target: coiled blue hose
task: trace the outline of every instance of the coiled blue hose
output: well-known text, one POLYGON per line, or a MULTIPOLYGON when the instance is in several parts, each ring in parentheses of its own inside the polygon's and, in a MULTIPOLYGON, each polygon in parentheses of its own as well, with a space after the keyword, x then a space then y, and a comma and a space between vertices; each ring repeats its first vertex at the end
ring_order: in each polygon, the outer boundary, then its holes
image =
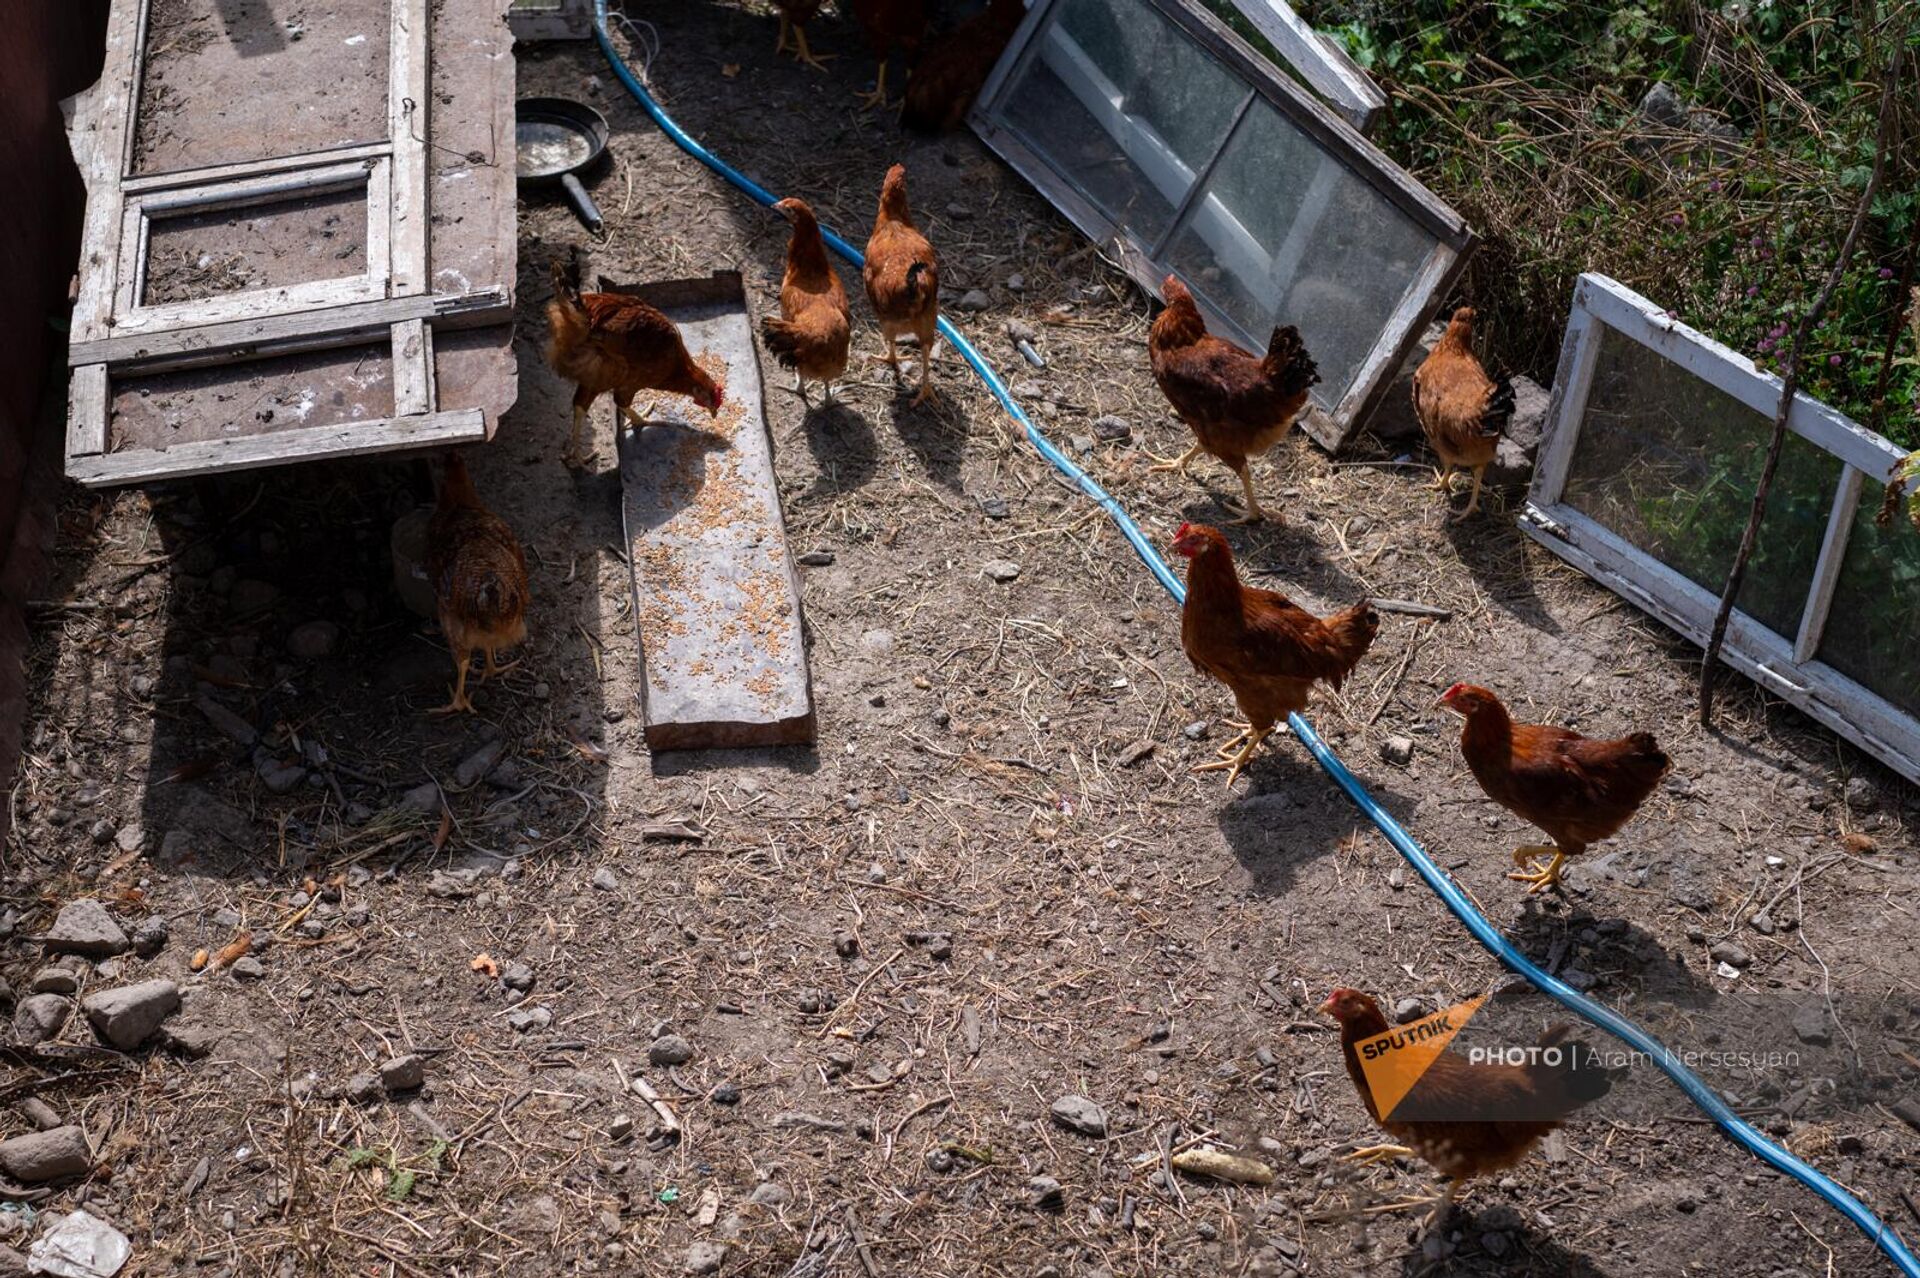
MULTIPOLYGON (((1322 740, 1302 716, 1290 714, 1288 725, 1317 761, 1487 951, 1561 1005, 1652 1059, 1726 1134, 1763 1161, 1811 1189, 1858 1227, 1909 1278, 1920 1278, 1920 1261, 1894 1231, 1837 1182, 1770 1140, 1735 1113, 1665 1045, 1606 1006, 1582 994, 1537 966, 1500 933, 1322 740)), ((1038 429, 976 349, 943 314, 938 330, 979 376, 1041 455, 1105 511, 1148 569, 1176 601, 1184 603, 1185 587, 1119 503, 1038 429)), ((765 208, 778 198, 722 160, 689 135, 658 105, 613 45, 608 29, 608 0, 595 0, 595 36, 616 77, 661 130, 677 145, 765 208)), ((822 236, 834 252, 858 268, 864 261, 860 250, 823 225, 822 236)))

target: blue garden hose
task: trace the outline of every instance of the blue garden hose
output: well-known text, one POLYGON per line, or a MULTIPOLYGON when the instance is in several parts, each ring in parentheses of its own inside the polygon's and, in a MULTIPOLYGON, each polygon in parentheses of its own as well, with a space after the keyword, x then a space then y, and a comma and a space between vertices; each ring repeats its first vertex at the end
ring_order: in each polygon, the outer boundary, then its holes
MULTIPOLYGON (((1289 715, 1289 727, 1319 763, 1485 949, 1556 1002, 1653 1060, 1727 1135, 1763 1161, 1812 1190, 1857 1226, 1909 1278, 1920 1278, 1920 1260, 1883 1221, 1837 1182, 1775 1143, 1737 1115, 1672 1050, 1606 1006, 1582 994, 1534 964, 1488 920, 1322 740, 1302 716, 1289 715)), ((1175 600, 1184 603, 1185 587, 1119 503, 1041 433, 977 350, 943 315, 938 330, 978 375, 1042 456, 1105 511, 1148 569, 1175 600)), ((613 45, 608 29, 608 0, 595 0, 595 36, 615 75, 642 108, 673 142, 762 206, 771 207, 778 198, 716 156, 688 134, 658 105, 613 45)), ((837 254, 857 267, 864 263, 859 249, 823 226, 823 239, 837 254)))

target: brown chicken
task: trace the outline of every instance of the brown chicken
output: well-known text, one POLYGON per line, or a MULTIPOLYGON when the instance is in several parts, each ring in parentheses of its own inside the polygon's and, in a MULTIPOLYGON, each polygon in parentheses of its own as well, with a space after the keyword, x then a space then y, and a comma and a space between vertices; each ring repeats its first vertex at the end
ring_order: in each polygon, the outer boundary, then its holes
POLYGON ((1464 520, 1478 511, 1484 473, 1496 455, 1499 441, 1515 410, 1514 388, 1507 376, 1490 377, 1472 350, 1473 308, 1457 308, 1441 339, 1413 376, 1413 396, 1416 415, 1428 440, 1442 464, 1435 485, 1449 496, 1453 470, 1464 468, 1472 471, 1472 491, 1469 503, 1454 519, 1464 520))
POLYGON ((1516 724, 1498 698, 1485 688, 1458 682, 1444 693, 1439 702, 1466 718, 1460 745, 1469 767, 1489 798, 1545 831, 1554 843, 1519 847, 1512 858, 1521 871, 1508 877, 1532 884, 1530 895, 1560 884, 1565 859, 1614 834, 1630 819, 1671 767, 1652 735, 1642 732, 1611 740, 1589 739, 1560 726, 1516 724), (1532 869, 1535 856, 1545 853, 1553 857, 1546 870, 1532 869))
POLYGON ((1513 1167, 1576 1110, 1610 1091, 1614 1075, 1595 1060, 1584 1043, 1567 1042, 1568 1025, 1549 1027, 1526 1064, 1476 1063, 1450 1049, 1436 1058, 1393 1112, 1434 1116, 1399 1120, 1380 1114, 1356 1045, 1390 1029, 1375 999, 1355 989, 1336 988, 1319 1010, 1340 1022, 1343 1056, 1351 1079, 1373 1121, 1400 1144, 1366 1147, 1348 1156, 1361 1161, 1405 1155, 1416 1155, 1450 1180, 1428 1221, 1443 1223, 1461 1183, 1513 1167))
POLYGON ((1308 403, 1309 388, 1321 379, 1294 326, 1274 328, 1265 358, 1249 354, 1228 341, 1210 335, 1188 289, 1170 274, 1162 284, 1166 305, 1149 330, 1149 352, 1156 381, 1178 415, 1193 432, 1197 440, 1178 460, 1164 460, 1150 469, 1185 471, 1198 452, 1205 451, 1239 473, 1248 507, 1236 524, 1265 518, 1252 487, 1248 458, 1267 450, 1283 436, 1308 403))
POLYGON ((578 261, 564 266, 557 258, 551 266, 555 295, 546 308, 551 332, 548 361, 557 373, 575 383, 572 428, 564 457, 570 465, 592 459, 579 454, 582 428, 597 397, 611 391, 619 412, 637 429, 644 423, 630 405, 642 389, 685 395, 717 417, 724 398, 724 389, 690 357, 676 325, 656 308, 635 297, 616 293, 580 293, 578 261))
POLYGON ((926 0, 842 0, 850 8, 852 16, 864 31, 878 65, 875 90, 859 95, 868 109, 885 106, 887 102, 886 85, 887 62, 894 49, 902 48, 910 57, 916 53, 925 37, 929 22, 926 0))
POLYGON ((473 650, 480 649, 486 656, 483 679, 513 667, 496 665, 496 650, 520 644, 526 637, 525 613, 530 594, 524 553, 510 526, 481 502, 462 459, 456 453, 447 454, 437 505, 427 529, 426 567, 437 594, 439 624, 453 654, 458 674, 450 702, 433 713, 471 712, 473 707, 465 688, 473 650))
POLYGON ((805 202, 790 197, 773 206, 793 227, 780 294, 782 316, 763 319, 762 332, 768 348, 784 367, 796 369, 796 391, 804 401, 806 380, 823 382, 825 403, 832 403, 832 382, 846 373, 851 335, 850 309, 842 282, 830 264, 815 214, 805 202))
POLYGON ((932 43, 909 75, 901 117, 903 126, 932 134, 959 128, 977 95, 1027 12, 1021 0, 990 0, 987 8, 932 43))
POLYGON ((1219 530, 1206 525, 1182 524, 1172 548, 1190 561, 1182 620, 1182 645, 1196 668, 1230 687, 1248 728, 1220 749, 1220 761, 1199 766, 1196 771, 1227 769, 1229 787, 1276 724, 1307 705, 1314 681, 1324 681, 1337 690, 1373 642, 1380 621, 1366 601, 1324 619, 1316 618, 1276 592, 1240 585, 1229 546, 1219 530))
POLYGON ((825 0, 773 0, 780 19, 779 37, 776 47, 776 55, 787 50, 791 41, 796 60, 817 70, 825 71, 824 59, 813 54, 808 45, 805 32, 805 24, 818 14, 825 0))
POLYGON ((938 259, 929 241, 914 225, 908 202, 904 166, 895 163, 886 174, 875 224, 866 246, 863 278, 866 294, 880 324, 887 346, 886 361, 899 379, 898 338, 910 332, 917 338, 920 364, 920 385, 913 403, 918 406, 930 396, 930 359, 937 332, 939 275, 938 259))

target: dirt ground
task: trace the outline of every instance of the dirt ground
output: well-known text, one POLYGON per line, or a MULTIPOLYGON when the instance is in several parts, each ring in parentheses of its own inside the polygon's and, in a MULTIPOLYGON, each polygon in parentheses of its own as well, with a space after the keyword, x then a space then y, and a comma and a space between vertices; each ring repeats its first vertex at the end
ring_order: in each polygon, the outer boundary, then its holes
MULTIPOLYGON (((1376 1136, 1313 1007, 1338 983, 1430 1010, 1491 988, 1501 972, 1290 738, 1277 738, 1232 793, 1188 766, 1213 755, 1233 707, 1181 654, 1176 611, 1104 518, 1039 460, 950 353, 937 358, 938 402, 912 410, 881 369, 856 369, 837 408, 805 408, 770 367, 768 404, 793 550, 833 557, 802 572, 821 736, 815 749, 648 756, 635 703, 638 663, 607 404, 590 470, 562 466, 569 392, 542 365, 547 254, 585 237, 564 205, 523 208, 520 403, 472 465, 480 489, 526 540, 536 599, 520 667, 477 690, 477 718, 428 718, 451 677, 441 640, 392 591, 388 529, 420 491, 407 465, 307 468, 202 487, 72 496, 31 659, 27 757, 11 794, 3 975, 24 996, 58 906, 86 894, 171 929, 160 953, 81 966, 82 992, 164 975, 186 991, 163 1050, 100 1052, 77 1014, 48 1051, 10 1054, 9 1078, 91 1134, 98 1172, 0 1215, 4 1243, 80 1202, 133 1236, 132 1274, 578 1274, 875 1275, 1854 1275, 1889 1271, 1852 1226, 1723 1139, 1647 1069, 1623 1082, 1644 1104, 1574 1124, 1508 1177, 1471 1186, 1445 1236, 1417 1239, 1418 1209, 1366 1210, 1432 1194, 1434 1175, 1412 1161, 1354 1170, 1332 1155, 1376 1136), (1161 1147, 1200 1138, 1247 1152, 1278 1172, 1267 1188, 1163 1177, 1161 1147), (426 1056, 424 1089, 391 1097, 354 1079, 408 1050, 426 1056), (1104 1110, 1104 1138, 1067 1131, 1048 1112, 1070 1094, 1104 1110), (250 930, 255 949, 237 966, 194 973, 189 960, 250 930), (650 1086, 682 1131, 673 1142, 634 1081, 650 1086), (1008 584, 982 575, 992 558, 1020 565, 1008 584)), ((1285 522, 1232 533, 1243 569, 1321 609, 1373 594, 1451 608, 1439 623, 1392 615, 1345 693, 1315 706, 1319 730, 1527 953, 1632 1014, 1763 990, 1876 1022, 1911 1055, 1882 1069, 1887 1103, 1916 1089, 1920 1010, 1910 787, 1795 713, 1730 679, 1714 734, 1692 722, 1696 652, 1492 518, 1449 527, 1421 469, 1365 439, 1338 462, 1294 437, 1255 470, 1285 522), (1654 730, 1677 769, 1632 827, 1575 868, 1565 897, 1528 900, 1503 876, 1530 831, 1479 795, 1434 697, 1462 677, 1494 687, 1522 713, 1598 732, 1654 730), (1708 950, 1732 943, 1751 963, 1727 978, 1708 950), (1414 741, 1410 764, 1382 762, 1391 736, 1414 741)), ((871 71, 860 41, 829 14, 812 28, 830 75, 773 59, 775 19, 734 4, 646 6, 659 38, 650 76, 686 128, 777 192, 804 194, 829 225, 863 238, 886 165, 901 159, 952 298, 984 289, 991 308, 959 319, 1037 413, 1164 546, 1182 519, 1221 520, 1237 482, 1207 461, 1188 479, 1146 474, 1147 454, 1180 446, 1144 357, 1149 303, 969 135, 916 141, 854 104, 871 71), (1020 365, 1002 330, 1015 317, 1038 327, 1047 370, 1020 365), (1131 440, 1095 439, 1103 416, 1125 418, 1131 440)), ((621 94, 590 44, 523 55, 520 92, 589 96, 614 123, 613 160, 593 185, 611 230, 588 269, 635 281, 743 269, 756 306, 772 305, 787 229, 670 145, 621 94)), ((1748 1089, 1741 1107, 1906 1232, 1920 1134, 1871 1102, 1824 1120, 1786 1078, 1748 1089)), ((856 301, 857 353, 879 339, 856 301)))

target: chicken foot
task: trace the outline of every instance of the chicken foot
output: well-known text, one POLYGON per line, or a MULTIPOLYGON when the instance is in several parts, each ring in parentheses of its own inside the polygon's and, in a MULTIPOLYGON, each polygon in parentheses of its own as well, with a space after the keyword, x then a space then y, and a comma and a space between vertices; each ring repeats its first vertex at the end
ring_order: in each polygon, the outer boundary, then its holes
MULTIPOLYGON (((1251 479, 1250 465, 1244 461, 1237 469, 1241 481, 1246 502, 1246 508, 1242 515, 1228 522, 1234 524, 1246 524, 1264 521, 1267 517, 1256 496, 1251 479)), ((1276 523, 1284 523, 1284 515, 1275 518, 1276 523)))
POLYGON ((925 403, 932 395, 930 376, 931 343, 923 343, 920 347, 920 383, 918 392, 910 403, 911 407, 918 407, 925 403))
POLYGON ((887 62, 883 59, 878 65, 875 90, 856 94, 864 110, 872 110, 884 107, 888 104, 886 89, 886 80, 887 62))
POLYGON ((781 27, 775 55, 788 51, 790 39, 796 61, 824 73, 829 69, 823 64, 837 55, 816 55, 811 52, 805 34, 804 28, 794 23, 783 10, 780 15, 781 27))
POLYGON ((1341 1156, 1343 1160, 1353 1162, 1360 1165, 1368 1165, 1396 1158, 1413 1156, 1414 1152, 1410 1147, 1389 1143, 1360 1147, 1341 1156))
POLYGON ((1185 475, 1192 460, 1202 451, 1200 443, 1196 442, 1178 459, 1170 459, 1151 454, 1157 464, 1150 467, 1148 473, 1175 471, 1185 475))
POLYGON ((1227 786, 1229 790, 1253 755, 1273 729, 1269 727, 1258 731, 1250 730, 1245 735, 1247 745, 1231 758, 1194 766, 1194 773, 1221 770, 1228 770, 1227 786))
POLYGON ((582 429, 590 420, 588 410, 576 404, 573 409, 572 424, 568 442, 563 454, 563 462, 570 467, 583 465, 592 460, 594 455, 591 451, 583 457, 580 452, 582 429))
POLYGON ((1529 896, 1560 886, 1563 878, 1563 867, 1568 855, 1556 845, 1542 845, 1526 845, 1515 849, 1512 859, 1515 865, 1526 872, 1508 873, 1508 879, 1532 884, 1528 891, 1529 896), (1536 857, 1542 853, 1551 855, 1551 861, 1544 870, 1537 868, 1536 857))
POLYGON ((484 650, 486 661, 480 677, 482 681, 510 672, 520 664, 519 658, 500 665, 496 663, 496 650, 489 647, 484 650))
POLYGON ((466 649, 455 654, 457 676, 451 699, 446 705, 432 709, 428 713, 435 716, 473 712, 474 708, 466 692, 466 683, 471 661, 471 652, 466 649))

